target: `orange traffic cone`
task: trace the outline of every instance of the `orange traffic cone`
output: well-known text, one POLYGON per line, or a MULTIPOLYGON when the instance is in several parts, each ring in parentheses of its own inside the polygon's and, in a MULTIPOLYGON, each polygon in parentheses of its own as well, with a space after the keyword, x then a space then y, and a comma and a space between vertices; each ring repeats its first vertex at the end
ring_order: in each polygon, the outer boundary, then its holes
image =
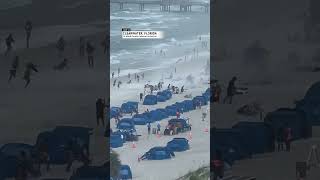
POLYGON ((133 140, 132 144, 132 148, 136 148, 135 142, 133 140))
POLYGON ((205 127, 204 132, 208 132, 208 128, 206 128, 205 127))

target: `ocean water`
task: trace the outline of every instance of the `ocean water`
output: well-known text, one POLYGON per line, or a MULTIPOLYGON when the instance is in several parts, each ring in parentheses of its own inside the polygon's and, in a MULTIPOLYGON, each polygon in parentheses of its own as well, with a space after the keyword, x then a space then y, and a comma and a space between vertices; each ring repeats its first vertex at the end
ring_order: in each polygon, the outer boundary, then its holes
POLYGON ((11 8, 15 7, 22 6, 32 3, 32 0, 0 0, 0 10, 8 9, 11 8))
POLYGON ((122 68, 122 75, 126 75, 129 73, 134 73, 141 72, 145 70, 149 70, 156 69, 162 66, 167 66, 175 62, 180 58, 192 53, 192 51, 196 43, 199 43, 198 36, 209 37, 210 27, 210 13, 205 13, 203 8, 199 7, 192 7, 193 12, 179 12, 179 7, 175 6, 171 7, 172 12, 160 12, 160 5, 145 5, 145 10, 140 13, 138 5, 125 4, 123 10, 120 10, 118 4, 111 4, 110 19, 111 19, 110 30, 111 37, 110 42, 111 43, 110 48, 111 52, 110 59, 110 72, 116 72, 118 68, 122 68), (133 30, 147 30, 164 31, 164 39, 147 39, 143 40, 139 39, 131 39, 129 40, 121 38, 121 28, 130 28, 133 30), (153 53, 158 52, 162 49, 168 52, 166 57, 162 57, 153 53))

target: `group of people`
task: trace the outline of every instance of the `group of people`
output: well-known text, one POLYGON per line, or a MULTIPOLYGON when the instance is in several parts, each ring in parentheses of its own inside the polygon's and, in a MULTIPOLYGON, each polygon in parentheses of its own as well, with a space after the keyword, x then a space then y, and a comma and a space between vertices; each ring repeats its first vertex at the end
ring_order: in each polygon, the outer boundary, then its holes
MULTIPOLYGON (((92 68, 94 67, 94 56, 95 48, 91 42, 90 41, 86 41, 84 37, 80 37, 80 42, 79 51, 80 57, 86 56, 85 55, 85 51, 87 54, 88 61, 88 65, 91 69, 92 68)), ((69 68, 69 60, 63 56, 66 46, 66 42, 63 36, 61 36, 58 40, 56 46, 57 49, 59 53, 59 57, 63 57, 63 61, 53 67, 54 70, 63 70, 69 68)), ((36 64, 35 64, 31 62, 27 62, 25 66, 25 68, 23 78, 26 83, 25 88, 30 84, 32 71, 35 72, 39 72, 36 64)), ((20 66, 20 57, 17 55, 13 58, 9 72, 9 76, 8 83, 9 83, 14 79, 15 79, 20 66)), ((32 21, 28 20, 25 25, 26 41, 26 48, 30 48, 30 43, 32 32, 33 26, 32 21)), ((12 33, 11 32, 5 40, 6 47, 5 56, 8 56, 13 50, 13 45, 15 42, 15 40, 12 33)), ((104 53, 105 55, 109 46, 108 42, 108 38, 106 35, 106 37, 101 43, 104 49, 104 53)))
MULTIPOLYGON (((116 73, 112 72, 111 77, 113 80, 114 78, 113 83, 113 87, 115 87, 117 85, 118 88, 120 88, 120 86, 122 83, 122 81, 120 80, 114 79, 115 74, 116 73)), ((143 73, 140 75, 136 73, 134 74, 134 78, 139 84, 140 80, 140 79, 144 79, 144 73, 143 73)), ((128 79, 127 84, 131 84, 132 82, 131 75, 132 74, 128 73, 128 79)), ((118 68, 118 77, 120 77, 120 68, 118 68)))
MULTIPOLYGON (((236 80, 237 82, 237 77, 234 77, 229 81, 225 98, 223 100, 224 105, 225 103, 232 104, 233 98, 237 93, 237 87, 235 85, 236 80)), ((213 80, 210 82, 212 91, 211 102, 215 102, 219 103, 220 102, 220 98, 222 90, 222 89, 219 83, 218 84, 218 80, 213 80)))
POLYGON ((291 148, 292 132, 292 130, 286 123, 285 127, 280 127, 276 135, 277 139, 276 138, 277 144, 277 151, 283 151, 285 150, 289 152, 291 148), (284 150, 284 146, 285 144, 285 148, 284 150))

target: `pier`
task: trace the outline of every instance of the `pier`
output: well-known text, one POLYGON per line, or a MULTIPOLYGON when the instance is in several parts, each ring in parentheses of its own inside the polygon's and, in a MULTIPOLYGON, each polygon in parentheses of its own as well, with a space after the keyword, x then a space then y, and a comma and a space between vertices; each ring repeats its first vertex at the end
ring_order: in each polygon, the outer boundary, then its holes
POLYGON ((180 8, 180 12, 191 12, 193 6, 199 6, 204 7, 204 10, 207 14, 209 11, 210 5, 209 3, 193 1, 191 0, 156 0, 152 1, 142 0, 110 0, 110 3, 119 4, 120 10, 122 10, 123 9, 125 4, 135 4, 139 6, 139 10, 142 11, 144 11, 145 7, 145 5, 159 5, 160 7, 160 11, 170 12, 172 6, 179 6, 180 8))

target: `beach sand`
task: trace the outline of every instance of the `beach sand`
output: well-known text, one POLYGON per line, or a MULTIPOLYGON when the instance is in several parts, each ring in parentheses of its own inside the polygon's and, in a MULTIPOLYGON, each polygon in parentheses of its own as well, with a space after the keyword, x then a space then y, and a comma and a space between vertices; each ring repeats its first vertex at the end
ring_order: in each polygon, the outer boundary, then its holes
MULTIPOLYGON (((93 21, 89 22, 73 23, 77 25, 64 25, 58 21, 46 26, 35 25, 33 31, 29 50, 24 48, 25 44, 24 29, 12 28, 11 30, 5 29, 0 29, 1 38, 4 39, 11 31, 16 41, 14 45, 15 51, 7 57, 3 56, 4 48, 1 44, 0 67, 0 96, 1 100, 0 105, 0 121, 1 131, 0 144, 16 142, 34 144, 38 134, 43 131, 50 130, 59 125, 64 125, 81 126, 94 128, 90 146, 93 164, 103 164, 106 160, 108 156, 107 140, 103 136, 105 128, 101 126, 96 128, 96 115, 95 102, 98 97, 107 98, 108 94, 107 63, 107 59, 100 44, 105 37, 106 29, 105 22, 98 18, 93 21), (96 48, 95 55, 95 68, 89 70, 86 57, 80 58, 78 54, 78 46, 80 36, 84 36, 92 41, 96 48), (63 71, 54 71, 53 66, 61 62, 64 59, 58 57, 58 53, 55 45, 60 35, 63 35, 67 43, 64 56, 70 60, 70 69, 63 71), (31 78, 31 83, 28 88, 24 88, 25 83, 23 79, 24 66, 28 61, 38 65, 39 73, 32 73, 31 78), (12 60, 15 55, 20 56, 20 66, 17 73, 17 77, 8 85, 9 70, 12 60)), ((47 173, 43 170, 43 177, 59 177, 68 178, 71 174, 64 172, 66 166, 53 166, 51 171, 47 173)), ((79 163, 72 168, 75 170, 79 163)), ((56 18, 63 18, 63 16, 56 16, 56 18)))
MULTIPOLYGON (((294 107, 294 101, 302 99, 310 86, 319 80, 317 73, 296 71, 295 68, 301 66, 311 66, 315 63, 311 61, 311 57, 317 45, 302 42, 288 43, 287 38, 289 33, 299 32, 302 36, 303 25, 302 16, 307 5, 302 1, 290 0, 277 1, 277 0, 260 1, 248 0, 239 1, 233 0, 226 0, 217 2, 213 17, 215 37, 213 47, 219 47, 223 46, 233 55, 223 60, 215 62, 214 59, 210 62, 214 63, 213 72, 217 80, 226 87, 228 82, 233 76, 237 76, 239 80, 237 86, 249 88, 249 93, 246 95, 235 96, 233 105, 214 104, 213 109, 212 116, 218 128, 229 128, 237 122, 242 121, 262 121, 257 117, 250 118, 238 115, 236 112, 241 106, 254 101, 261 103, 266 113, 284 107, 294 107), (254 63, 246 64, 242 61, 242 57, 244 48, 248 47, 249 43, 257 39, 261 40, 263 45, 271 51, 271 57, 263 64, 254 63), (287 60, 288 51, 295 50, 299 52, 302 58, 300 62, 294 62, 287 60)), ((287 180, 295 178, 295 161, 306 161, 306 160, 312 144, 319 144, 319 129, 314 127, 313 135, 314 137, 308 140, 301 140, 293 143, 292 152, 288 153, 282 152, 278 152, 260 155, 251 159, 236 162, 232 170, 234 175, 253 176, 260 180, 287 180)), ((317 180, 320 176, 319 172, 314 169, 310 171, 308 179, 317 180)))

